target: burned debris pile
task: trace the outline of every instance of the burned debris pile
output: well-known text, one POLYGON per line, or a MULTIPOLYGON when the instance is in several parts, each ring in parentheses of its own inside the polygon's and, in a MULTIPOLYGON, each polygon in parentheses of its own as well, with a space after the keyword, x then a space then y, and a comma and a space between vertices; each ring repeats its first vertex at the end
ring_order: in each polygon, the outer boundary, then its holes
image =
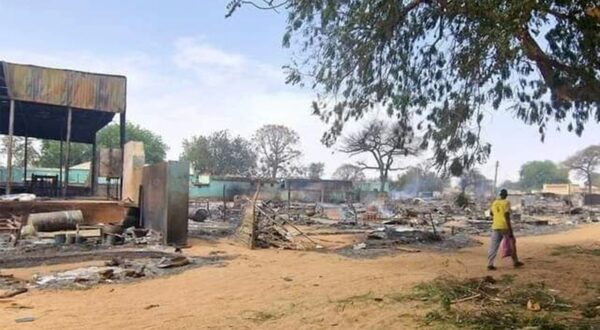
POLYGON ((317 243, 307 235, 296 225, 290 221, 290 217, 280 211, 283 209, 268 201, 265 202, 261 201, 247 199, 243 209, 243 217, 235 235, 237 241, 250 248, 266 248, 297 249, 301 250, 318 248, 317 243))
MULTIPOLYGON (((325 236, 338 235, 351 235, 357 238, 343 249, 346 255, 348 251, 369 250, 397 250, 412 251, 424 249, 443 250, 456 249, 481 244, 474 236, 487 236, 491 228, 492 221, 490 216, 488 200, 471 201, 462 207, 455 204, 453 198, 417 198, 391 199, 384 197, 365 202, 354 202, 348 201, 340 203, 308 202, 277 200, 252 200, 243 196, 236 199, 245 201, 241 207, 240 218, 232 221, 240 223, 234 236, 245 245, 252 248, 308 249, 327 248, 325 236)), ((555 232, 568 229, 579 223, 597 222, 599 211, 591 206, 581 206, 573 207, 555 200, 551 201, 546 197, 538 196, 525 202, 513 202, 512 220, 515 231, 520 235, 535 235, 555 232), (545 209, 546 204, 551 206, 545 209)))
POLYGON ((315 248, 317 244, 301 230, 290 221, 286 216, 279 214, 278 210, 274 209, 267 203, 260 202, 254 205, 257 224, 256 247, 272 247, 288 249, 308 249, 315 248))

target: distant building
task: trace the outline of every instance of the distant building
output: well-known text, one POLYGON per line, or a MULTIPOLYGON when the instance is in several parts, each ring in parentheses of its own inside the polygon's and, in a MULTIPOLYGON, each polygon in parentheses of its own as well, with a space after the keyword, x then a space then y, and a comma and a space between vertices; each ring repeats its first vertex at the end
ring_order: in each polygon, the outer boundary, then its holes
POLYGON ((279 198, 279 193, 282 189, 282 184, 279 180, 253 178, 230 176, 214 176, 206 174, 202 174, 195 177, 193 174, 190 179, 190 190, 189 195, 190 199, 205 199, 232 200, 235 195, 242 195, 253 196, 258 189, 262 198, 269 199, 275 199, 279 198))
MULTIPOLYGON (((378 193, 381 192, 380 189, 381 184, 379 180, 370 180, 366 181, 354 182, 354 189, 363 192, 374 192, 378 193)), ((382 192, 389 192, 389 182, 386 182, 384 186, 384 191, 382 192)))
MULTIPOLYGON (((346 194, 354 191, 353 181, 339 180, 304 179, 286 179, 284 185, 286 190, 289 190, 290 199, 294 200, 310 202, 332 202, 337 203, 346 201, 346 194)), ((287 200, 287 196, 283 199, 287 200)))
MULTIPOLYGON (((559 195, 563 196, 575 194, 582 194, 587 193, 587 187, 582 187, 577 184, 544 184, 541 193, 546 193, 559 195)), ((592 186, 592 193, 600 193, 600 188, 592 186)))
POLYGON ((335 180, 305 179, 289 179, 277 180, 266 178, 254 178, 227 176, 222 176, 200 175, 195 178, 192 174, 189 194, 191 199, 205 199, 232 200, 235 195, 240 195, 253 196, 258 190, 260 199, 283 200, 287 200, 289 198, 296 201, 313 202, 344 202, 346 198, 346 194, 354 190, 352 181, 335 180))

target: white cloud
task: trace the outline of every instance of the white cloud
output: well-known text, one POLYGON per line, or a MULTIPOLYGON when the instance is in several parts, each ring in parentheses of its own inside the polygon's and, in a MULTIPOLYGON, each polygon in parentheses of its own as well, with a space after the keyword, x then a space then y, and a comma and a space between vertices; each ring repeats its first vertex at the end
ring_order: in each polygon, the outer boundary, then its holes
POLYGON ((282 124, 290 127, 300 133, 305 162, 322 161, 326 163, 326 169, 330 174, 347 157, 323 146, 319 141, 326 126, 310 113, 311 94, 285 85, 282 70, 270 64, 250 59, 236 52, 229 52, 215 46, 203 38, 185 38, 176 39, 164 55, 138 52, 107 55, 94 54, 83 51, 36 51, 1 49, 3 60, 87 71, 118 74, 128 76, 128 103, 127 116, 129 120, 160 134, 171 148, 167 156, 171 159, 178 159, 182 140, 196 134, 209 134, 218 130, 228 129, 233 133, 249 138, 257 128, 265 124, 282 124))
POLYGON ((219 66, 229 68, 237 68, 243 66, 245 61, 242 55, 226 52, 211 45, 202 38, 183 37, 175 41, 175 64, 181 68, 189 68, 201 65, 219 66))

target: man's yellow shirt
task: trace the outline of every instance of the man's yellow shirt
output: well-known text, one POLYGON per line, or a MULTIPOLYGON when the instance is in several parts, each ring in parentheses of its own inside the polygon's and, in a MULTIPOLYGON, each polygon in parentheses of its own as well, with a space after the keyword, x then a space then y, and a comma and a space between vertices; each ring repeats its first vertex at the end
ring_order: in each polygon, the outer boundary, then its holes
POLYGON ((505 214, 510 212, 510 203, 505 199, 496 199, 492 204, 491 209, 493 217, 493 221, 492 228, 494 230, 507 230, 508 226, 505 214))

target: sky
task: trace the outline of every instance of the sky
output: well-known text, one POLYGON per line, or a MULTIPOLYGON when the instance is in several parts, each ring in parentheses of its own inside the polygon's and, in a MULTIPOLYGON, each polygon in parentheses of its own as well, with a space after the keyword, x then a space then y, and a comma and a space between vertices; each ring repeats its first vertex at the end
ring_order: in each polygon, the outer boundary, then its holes
MULTIPOLYGON (((286 85, 281 67, 288 63, 291 53, 280 46, 285 24, 285 14, 242 8, 230 18, 225 18, 227 0, 127 0, 70 0, 0 0, 0 8, 6 33, 0 34, 0 60, 87 71, 125 75, 128 83, 127 119, 161 135, 169 146, 168 159, 178 159, 183 139, 225 129, 248 138, 263 124, 283 124, 297 131, 301 138, 304 163, 319 161, 325 163, 325 173, 329 176, 340 164, 368 159, 366 155, 351 158, 321 144, 320 139, 327 126, 311 115, 310 104, 314 97, 312 90, 286 85)), ((517 180, 519 167, 527 161, 547 159, 558 162, 588 145, 600 143, 600 124, 589 124, 581 137, 563 130, 559 132, 553 127, 548 131, 545 142, 541 143, 537 128, 516 121, 510 113, 489 110, 482 137, 493 145, 490 160, 479 167, 485 175, 493 179, 495 162, 499 161, 498 182, 508 179, 517 180)), ((410 159, 407 164, 418 163, 424 159, 410 159)), ((352 124, 348 129, 356 128, 360 124, 352 124)))

